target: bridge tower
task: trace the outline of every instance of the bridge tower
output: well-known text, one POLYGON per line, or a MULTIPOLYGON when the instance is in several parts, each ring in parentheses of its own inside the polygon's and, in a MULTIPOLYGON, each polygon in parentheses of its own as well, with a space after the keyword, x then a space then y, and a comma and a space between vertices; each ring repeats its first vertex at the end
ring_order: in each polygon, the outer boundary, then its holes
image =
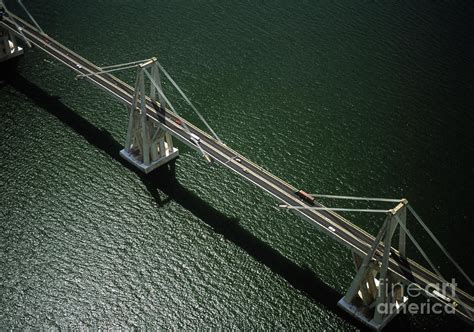
POLYGON ((405 294, 405 286, 397 276, 388 270, 388 265, 393 238, 398 225, 399 227, 399 238, 398 250, 401 258, 405 260, 406 242, 406 205, 409 203, 404 198, 395 208, 390 210, 386 219, 374 241, 369 252, 365 257, 361 257, 353 251, 352 252, 357 272, 353 280, 349 289, 343 298, 338 303, 339 308, 340 307, 372 329, 379 331, 401 310, 402 306, 407 304, 408 298, 405 294), (382 241, 384 249, 380 249, 381 253, 377 252, 382 241), (380 256, 378 260, 375 259, 375 255, 380 256))
MULTIPOLYGON (((14 35, 4 28, 0 27, 0 64, 8 60, 23 54, 23 48, 17 45, 17 41, 14 35)), ((0 7, 0 21, 4 14, 0 7)))
MULTIPOLYGON (((120 155, 143 172, 148 173, 160 166, 165 164, 178 157, 179 153, 178 149, 173 146, 173 142, 170 134, 158 124, 150 120, 147 115, 147 102, 151 102, 158 114, 160 114, 164 117, 164 111, 167 105, 162 94, 157 88, 157 86, 162 90, 159 70, 156 57, 138 66, 137 75, 134 94, 131 108, 129 112, 129 119, 125 147, 120 151, 120 155), (147 97, 146 83, 145 76, 150 75, 150 98, 147 97), (155 100, 158 92, 159 103, 155 100)), ((159 117, 159 121, 164 121, 164 118, 159 117)))

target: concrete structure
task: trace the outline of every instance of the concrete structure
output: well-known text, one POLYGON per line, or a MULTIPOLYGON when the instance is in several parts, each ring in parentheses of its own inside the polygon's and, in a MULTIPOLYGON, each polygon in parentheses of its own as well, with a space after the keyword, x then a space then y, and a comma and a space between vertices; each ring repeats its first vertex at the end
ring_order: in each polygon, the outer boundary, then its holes
POLYGON ((18 45, 14 34, 12 34, 10 30, 4 28, 0 28, 0 63, 1 63, 23 54, 23 48, 18 45))
POLYGON ((353 257, 357 273, 349 289, 345 295, 338 303, 339 306, 359 320, 377 331, 382 329, 408 302, 408 298, 404 289, 404 280, 389 271, 388 264, 391 252, 392 242, 393 237, 398 225, 399 227, 399 246, 398 251, 401 257, 405 258, 406 242, 406 235, 405 231, 406 219, 406 210, 407 200, 402 200, 395 208, 390 211, 377 236, 373 243, 369 253, 362 258, 353 252, 353 257), (383 243, 383 252, 381 261, 374 259, 375 252, 382 241, 383 243), (393 309, 385 313, 379 308, 391 308, 393 309))
MULTIPOLYGON (((173 141, 170 134, 155 122, 150 119, 147 115, 146 105, 147 97, 146 91, 151 91, 149 100, 159 111, 160 105, 156 100, 157 91, 156 84, 161 88, 161 82, 159 74, 159 70, 156 64, 156 58, 139 65, 135 87, 135 91, 129 113, 129 120, 125 148, 120 151, 120 155, 144 172, 148 173, 160 166, 178 157, 179 153, 177 149, 173 146, 173 141), (151 76, 153 81, 150 81, 150 88, 146 90, 146 85, 145 72, 151 68, 151 76)), ((161 101, 161 105, 166 105, 164 100, 159 93, 161 101)))

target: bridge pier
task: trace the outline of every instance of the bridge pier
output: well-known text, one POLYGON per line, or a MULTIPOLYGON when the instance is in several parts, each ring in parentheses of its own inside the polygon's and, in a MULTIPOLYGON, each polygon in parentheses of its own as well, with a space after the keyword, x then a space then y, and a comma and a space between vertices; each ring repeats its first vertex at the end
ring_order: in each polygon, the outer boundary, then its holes
POLYGON ((379 331, 395 317, 405 304, 407 304, 408 298, 405 294, 405 286, 399 277, 388 270, 388 265, 392 244, 392 240, 398 225, 400 224, 404 226, 399 228, 399 251, 402 258, 405 256, 405 241, 406 207, 407 201, 403 199, 400 204, 390 211, 372 246, 370 251, 367 256, 361 258, 359 255, 353 252, 353 256, 357 273, 344 297, 338 302, 338 306, 343 309, 370 328, 379 331), (381 242, 383 242, 383 251, 380 255, 377 250, 381 242), (374 259, 377 254, 381 256, 379 260, 374 259))
MULTIPOLYGON (((23 54, 23 48, 19 46, 16 39, 14 35, 4 28, 0 27, 0 64, 6 61, 21 55, 23 54)), ((2 15, 1 10, 2 10, 0 7, 0 20, 2 15)))
MULTIPOLYGON (((120 151, 120 155, 143 172, 148 173, 161 166, 178 157, 179 153, 178 149, 173 146, 173 141, 170 134, 158 124, 148 119, 146 105, 147 100, 145 78, 145 71, 150 67, 153 80, 161 87, 161 82, 155 58, 139 66, 135 87, 135 91, 131 108, 129 114, 129 120, 125 148, 120 151)), ((159 107, 156 101, 156 94, 157 90, 154 84, 150 84, 150 99, 156 106, 157 111, 164 115, 165 102, 159 94, 160 103, 159 107)))

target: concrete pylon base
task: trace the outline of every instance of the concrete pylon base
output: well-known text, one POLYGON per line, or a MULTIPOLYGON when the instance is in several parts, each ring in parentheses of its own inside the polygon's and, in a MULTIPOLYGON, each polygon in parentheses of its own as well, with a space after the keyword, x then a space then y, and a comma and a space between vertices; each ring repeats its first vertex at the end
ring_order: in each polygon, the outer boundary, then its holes
POLYGON ((4 62, 11 59, 19 56, 23 54, 23 48, 18 45, 14 36, 10 32, 3 28, 0 28, 0 63, 4 62))
MULTIPOLYGON (((8 45, 10 49, 10 52, 8 53, 4 52, 0 52, 0 63, 1 63, 19 56, 23 54, 23 48, 19 46, 15 47, 14 48, 14 44, 10 41, 8 41, 8 45)), ((0 51, 4 51, 2 50, 0 50, 0 51)))
POLYGON ((148 164, 143 163, 140 155, 125 149, 120 151, 120 155, 129 162, 140 170, 145 173, 149 173, 155 169, 169 162, 174 159, 176 159, 179 155, 179 150, 173 147, 171 152, 168 148, 167 143, 165 143, 165 151, 167 151, 167 154, 148 164))
POLYGON ((403 297, 402 301, 398 302, 392 303, 388 314, 384 315, 383 319, 380 323, 374 321, 373 317, 375 308, 369 308, 363 305, 364 304, 358 305, 346 302, 343 297, 338 301, 337 305, 349 314, 364 324, 369 328, 375 331, 381 331, 400 311, 402 307, 406 305, 408 301, 408 297, 403 297))

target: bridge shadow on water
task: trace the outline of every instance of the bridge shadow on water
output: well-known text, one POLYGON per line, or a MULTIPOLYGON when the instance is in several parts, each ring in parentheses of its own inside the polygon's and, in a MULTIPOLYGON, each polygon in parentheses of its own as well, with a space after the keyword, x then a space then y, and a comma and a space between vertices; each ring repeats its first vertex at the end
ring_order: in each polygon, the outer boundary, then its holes
MULTIPOLYGON (((36 105, 55 117, 85 139, 92 145, 101 150, 139 177, 155 200, 158 206, 162 206, 170 200, 174 201, 211 227, 216 232, 242 249, 259 262, 265 265, 284 279, 297 290, 302 292, 317 304, 329 310, 344 320, 360 329, 365 329, 364 326, 338 307, 336 302, 343 296, 319 279, 317 275, 307 267, 299 266, 250 232, 238 224, 238 219, 229 217, 214 208, 194 193, 185 188, 175 177, 176 168, 174 162, 162 167, 147 175, 143 174, 119 156, 119 151, 124 147, 109 134, 106 130, 98 128, 64 104, 56 97, 49 94, 17 73, 13 73, 3 78, 3 85, 9 85, 28 98, 36 105), (160 197, 160 191, 169 197, 164 200, 160 197)), ((387 330, 411 329, 407 320, 397 317, 388 325, 387 330)))

